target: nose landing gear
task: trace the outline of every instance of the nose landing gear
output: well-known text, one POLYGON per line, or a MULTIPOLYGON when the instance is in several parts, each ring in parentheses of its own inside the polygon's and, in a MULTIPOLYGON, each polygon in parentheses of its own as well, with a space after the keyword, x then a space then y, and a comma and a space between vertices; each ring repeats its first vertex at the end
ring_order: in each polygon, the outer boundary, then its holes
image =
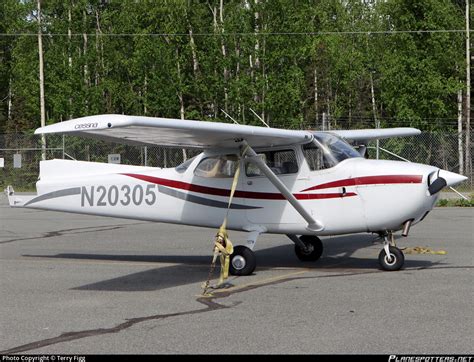
POLYGON ((400 249, 396 247, 393 235, 390 231, 390 233, 383 235, 384 241, 384 246, 380 253, 378 258, 380 266, 383 270, 390 271, 395 271, 399 270, 403 267, 404 263, 404 254, 400 249), (391 241, 388 240, 390 236, 391 241))
POLYGON ((386 252, 385 248, 381 251, 378 258, 380 265, 383 270, 390 271, 396 271, 401 269, 404 263, 404 255, 402 251, 396 247, 392 246, 389 246, 389 253, 386 252))

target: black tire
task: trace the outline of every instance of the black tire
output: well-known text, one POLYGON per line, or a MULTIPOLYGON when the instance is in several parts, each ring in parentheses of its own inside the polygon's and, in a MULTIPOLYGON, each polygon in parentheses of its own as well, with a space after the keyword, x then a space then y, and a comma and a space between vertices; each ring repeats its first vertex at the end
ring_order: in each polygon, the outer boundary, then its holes
POLYGON ((307 246, 308 250, 303 250, 295 244, 295 251, 296 255, 300 261, 305 261, 303 262, 311 261, 313 262, 318 260, 321 256, 323 252, 323 245, 320 239, 313 235, 302 235, 299 239, 307 246))
POLYGON ((230 258, 229 274, 237 276, 242 276, 251 275, 254 271, 256 267, 256 258, 254 252, 247 247, 240 245, 234 247, 234 251, 230 258))
POLYGON ((383 270, 390 271, 395 271, 399 270, 403 267, 404 263, 404 255, 402 251, 396 247, 392 246, 389 246, 389 250, 391 259, 387 258, 386 254, 385 249, 382 249, 380 253, 378 258, 380 265, 383 270))

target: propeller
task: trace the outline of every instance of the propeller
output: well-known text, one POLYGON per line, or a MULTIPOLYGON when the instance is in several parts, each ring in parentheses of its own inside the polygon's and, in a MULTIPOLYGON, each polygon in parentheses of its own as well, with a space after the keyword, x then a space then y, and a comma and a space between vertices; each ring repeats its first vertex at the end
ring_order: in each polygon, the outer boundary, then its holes
POLYGON ((445 187, 450 187, 458 184, 468 179, 465 176, 455 173, 440 169, 438 171, 434 171, 428 175, 428 190, 431 196, 441 191, 445 187))

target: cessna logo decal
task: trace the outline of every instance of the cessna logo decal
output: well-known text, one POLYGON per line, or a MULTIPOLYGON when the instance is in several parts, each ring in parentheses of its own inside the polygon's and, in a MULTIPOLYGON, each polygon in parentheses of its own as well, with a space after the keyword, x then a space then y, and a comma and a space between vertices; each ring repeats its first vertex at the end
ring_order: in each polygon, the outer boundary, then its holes
POLYGON ((98 123, 81 123, 83 124, 78 124, 74 126, 74 129, 85 129, 96 128, 98 127, 98 123))

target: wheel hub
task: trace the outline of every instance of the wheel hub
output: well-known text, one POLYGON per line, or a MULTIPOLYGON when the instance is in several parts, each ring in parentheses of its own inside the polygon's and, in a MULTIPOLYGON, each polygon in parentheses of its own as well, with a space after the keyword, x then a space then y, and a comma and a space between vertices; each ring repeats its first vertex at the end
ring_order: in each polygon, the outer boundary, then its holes
POLYGON ((309 243, 305 243, 305 248, 300 250, 302 251, 301 252, 306 255, 310 255, 314 250, 314 246, 313 245, 309 243))
POLYGON ((397 260, 395 256, 391 252, 389 255, 385 255, 385 257, 384 259, 386 264, 391 266, 395 264, 397 260))
POLYGON ((246 262, 245 258, 239 255, 237 255, 231 260, 233 268, 237 270, 241 270, 245 268, 246 264, 246 262))

